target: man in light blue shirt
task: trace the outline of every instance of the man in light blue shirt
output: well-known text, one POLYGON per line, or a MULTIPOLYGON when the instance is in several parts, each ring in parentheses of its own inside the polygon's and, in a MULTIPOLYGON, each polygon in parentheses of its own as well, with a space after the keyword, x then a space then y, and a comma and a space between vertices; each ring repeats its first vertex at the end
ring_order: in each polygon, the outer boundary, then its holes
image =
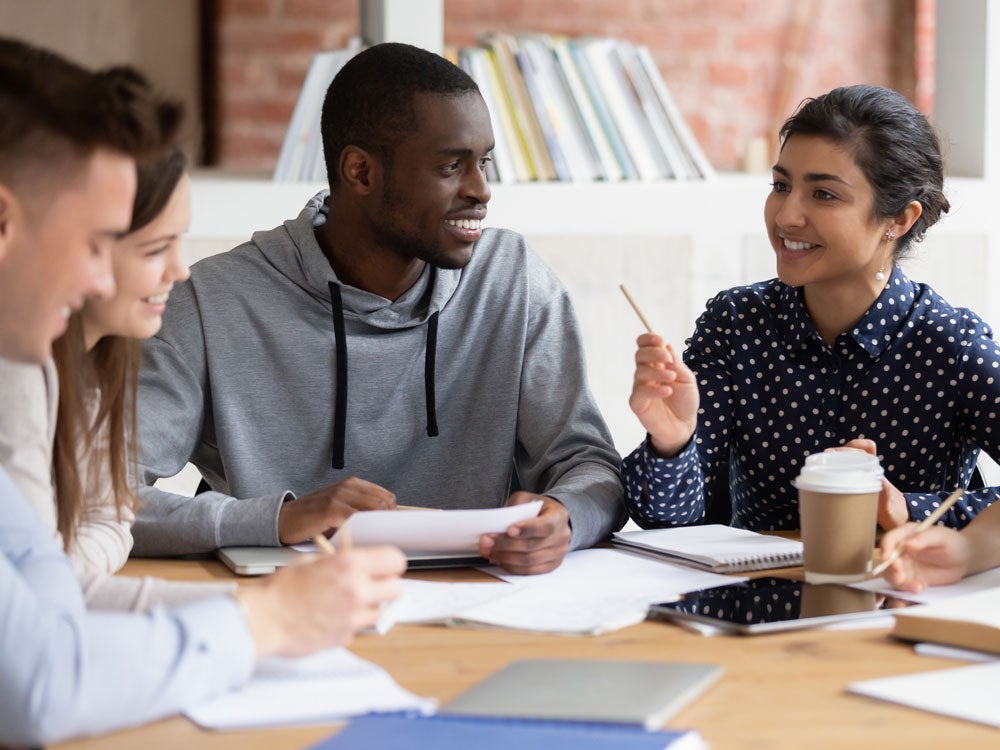
MULTIPOLYGON (((145 722, 171 713, 206 696, 239 685, 250 677, 256 656, 301 654, 347 642, 355 630, 372 623, 382 601, 395 597, 405 561, 396 549, 358 550, 288 568, 261 584, 236 595, 145 614, 87 614, 79 587, 67 558, 5 473, 0 471, 0 745, 39 744, 145 722)), ((163 147, 162 105, 137 73, 123 68, 94 75, 52 54, 0 36, 0 292, 0 356, 41 364, 49 358, 51 342, 65 330, 67 316, 89 296, 114 294, 110 262, 111 243, 129 226, 135 183, 135 157, 163 147)))

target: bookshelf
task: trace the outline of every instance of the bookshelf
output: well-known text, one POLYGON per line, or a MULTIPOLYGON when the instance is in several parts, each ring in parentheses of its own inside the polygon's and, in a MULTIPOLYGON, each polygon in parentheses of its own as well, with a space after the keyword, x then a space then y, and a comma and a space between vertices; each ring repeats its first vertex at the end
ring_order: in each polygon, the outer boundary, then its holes
MULTIPOLYGON (((621 451, 630 450, 642 437, 626 404, 630 388, 633 343, 640 327, 616 287, 626 281, 656 327, 680 346, 708 298, 720 289, 773 276, 773 260, 763 229, 763 203, 770 179, 768 174, 721 174, 713 181, 589 184, 546 183, 494 185, 486 225, 510 227, 522 233, 568 285, 581 319, 592 388, 621 451)), ((953 209, 931 233, 905 268, 913 278, 928 282, 955 304, 971 307, 1000 329, 1000 246, 1000 227, 992 217, 1000 201, 1000 137, 1000 109, 1000 5, 984 0, 953 0, 938 4, 937 125, 946 137, 948 163, 955 167, 946 187, 953 209)), ((307 198, 324 186, 319 183, 276 183, 261 175, 206 173, 195 174, 193 220, 186 247, 190 261, 244 242, 254 230, 268 228, 297 215, 307 198)), ((396 12, 411 5, 409 0, 377 0, 380 12, 396 12)), ((363 8, 375 0, 361 0, 363 8)))

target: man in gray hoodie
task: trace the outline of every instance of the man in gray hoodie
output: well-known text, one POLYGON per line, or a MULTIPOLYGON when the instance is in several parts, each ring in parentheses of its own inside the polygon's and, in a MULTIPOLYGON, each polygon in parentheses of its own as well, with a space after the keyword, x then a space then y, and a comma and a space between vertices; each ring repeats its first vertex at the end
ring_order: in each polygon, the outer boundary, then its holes
POLYGON ((321 130, 331 189, 312 198, 298 217, 230 251, 201 261, 171 296, 160 333, 145 346, 139 396, 142 504, 134 530, 136 555, 202 552, 222 546, 295 543, 335 528, 353 511, 411 505, 441 508, 484 508, 543 499, 540 515, 480 540, 479 554, 517 574, 555 569, 569 549, 592 546, 625 522, 617 452, 587 387, 579 328, 566 290, 518 235, 506 230, 481 228, 490 194, 484 171, 494 144, 488 111, 473 79, 441 57, 408 45, 381 44, 347 62, 326 93, 321 130), (212 489, 190 498, 155 489, 154 480, 177 473, 190 460, 212 489))

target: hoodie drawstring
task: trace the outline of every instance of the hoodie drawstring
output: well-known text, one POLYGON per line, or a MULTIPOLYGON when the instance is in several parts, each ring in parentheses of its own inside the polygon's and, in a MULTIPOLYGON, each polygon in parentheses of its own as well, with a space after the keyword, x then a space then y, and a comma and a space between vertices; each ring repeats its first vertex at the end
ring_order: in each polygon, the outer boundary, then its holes
POLYGON ((347 347, 342 297, 339 285, 329 282, 335 339, 336 359, 336 387, 332 465, 334 469, 343 469, 345 464, 345 444, 348 376, 347 347))
POLYGON ((436 416, 435 370, 437 335, 439 311, 435 311, 429 318, 425 356, 425 391, 427 422, 427 436, 434 437, 439 434, 436 416))
MULTIPOLYGON (((347 344, 342 296, 340 287, 334 282, 328 282, 331 298, 331 309, 335 339, 336 361, 336 386, 332 465, 334 469, 343 469, 345 464, 345 446, 348 386, 347 344)), ((427 423, 426 432, 429 437, 436 437, 439 433, 436 414, 435 368, 439 311, 434 311, 428 320, 427 338, 425 354, 425 392, 427 423)))

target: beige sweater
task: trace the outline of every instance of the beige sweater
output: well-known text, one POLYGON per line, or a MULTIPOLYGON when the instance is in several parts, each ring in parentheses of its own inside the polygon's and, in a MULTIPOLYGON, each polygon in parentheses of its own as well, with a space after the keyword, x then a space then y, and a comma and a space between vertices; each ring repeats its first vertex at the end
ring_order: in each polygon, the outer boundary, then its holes
MULTIPOLYGON (((80 525, 68 553, 84 592, 87 605, 90 609, 144 611, 158 604, 169 605, 230 593, 235 590, 235 584, 176 582, 114 575, 126 561, 132 546, 131 524, 135 518, 130 511, 118 516, 108 475, 88 477, 86 462, 81 468, 81 480, 93 490, 87 495, 80 525)), ((58 401, 58 377, 51 361, 43 367, 12 362, 0 357, 0 463, 60 542, 51 468, 58 401)))

